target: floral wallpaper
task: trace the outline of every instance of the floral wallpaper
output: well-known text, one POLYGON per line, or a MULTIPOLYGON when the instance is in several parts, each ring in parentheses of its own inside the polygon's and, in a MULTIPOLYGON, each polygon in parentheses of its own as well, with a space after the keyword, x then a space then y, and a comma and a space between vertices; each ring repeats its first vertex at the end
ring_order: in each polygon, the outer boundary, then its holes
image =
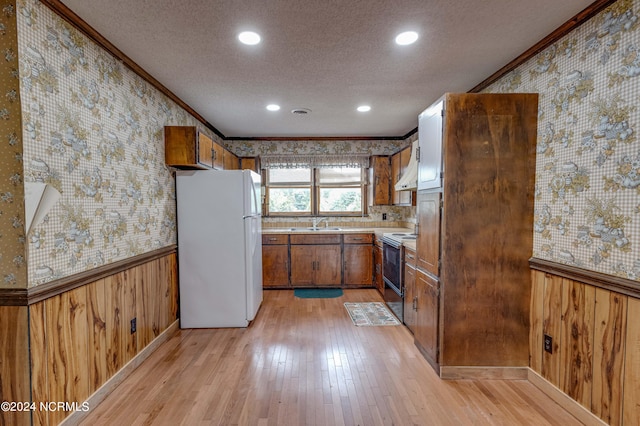
MULTIPOLYGON (((176 243, 175 200, 172 173, 164 164, 163 125, 200 125, 198 121, 36 0, 2 3, 0 22, 4 61, 0 67, 3 94, 0 115, 0 287, 18 287, 33 286, 176 243), (24 236, 23 181, 46 182, 61 192, 62 198, 29 235, 24 236)), ((540 93, 533 256, 617 276, 640 281, 640 143, 637 136, 640 124, 640 27, 639 22, 640 0, 621 0, 489 87, 487 92, 535 92, 540 93)), ((392 154, 412 141, 408 140, 272 141, 223 141, 238 156, 293 154, 392 154)), ((412 209, 392 211, 394 219, 410 218, 412 209)), ((371 211, 375 221, 384 209, 371 211)), ((218 143, 220 138, 203 128, 218 143)))
POLYGON ((534 238, 533 256, 540 258, 634 280, 640 280, 640 142, 637 135, 640 130, 640 0, 620 0, 574 31, 489 87, 488 92, 536 92, 540 94, 537 151, 534 238))
MULTIPOLYGON (((36 0, 17 0, 18 45, 24 168, 24 180, 50 184, 63 195, 41 224, 34 228, 28 236, 28 285, 33 286, 176 243, 176 216, 174 182, 171 172, 164 164, 163 125, 200 125, 195 119, 113 57, 36 0)), ((217 141, 216 136, 202 129, 217 141)))
POLYGON ((16 21, 16 9, 14 0, 0 3, 0 36, 3 58, 0 64, 0 88, 2 96, 0 100, 0 287, 23 288, 27 286, 27 275, 25 255, 24 214, 23 199, 24 195, 23 178, 21 124, 21 115, 18 70, 18 40, 16 21))
POLYGON ((351 155, 390 155, 410 144, 417 134, 404 140, 388 139, 360 140, 257 140, 239 140, 225 141, 225 146, 235 154, 241 157, 249 157, 271 155, 351 155))

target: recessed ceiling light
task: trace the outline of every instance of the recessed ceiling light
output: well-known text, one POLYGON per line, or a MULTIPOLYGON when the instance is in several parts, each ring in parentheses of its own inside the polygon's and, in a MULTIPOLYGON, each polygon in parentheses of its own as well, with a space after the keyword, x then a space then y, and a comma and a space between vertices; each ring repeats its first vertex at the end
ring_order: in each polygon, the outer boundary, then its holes
POLYGON ((417 41, 418 37, 418 33, 414 31, 409 31, 401 33, 400 34, 396 36, 395 41, 398 45, 408 45, 412 44, 417 41))
POLYGON ((368 105, 362 105, 357 107, 357 111, 362 112, 367 112, 371 110, 371 107, 368 105))
POLYGON ((270 111, 276 111, 280 110, 280 106, 276 104, 270 104, 266 106, 266 109, 270 111))
POLYGON ((249 45, 255 45, 259 43, 260 43, 261 39, 260 35, 254 32, 250 31, 244 31, 246 32, 241 32, 238 36, 239 41, 244 44, 249 45))

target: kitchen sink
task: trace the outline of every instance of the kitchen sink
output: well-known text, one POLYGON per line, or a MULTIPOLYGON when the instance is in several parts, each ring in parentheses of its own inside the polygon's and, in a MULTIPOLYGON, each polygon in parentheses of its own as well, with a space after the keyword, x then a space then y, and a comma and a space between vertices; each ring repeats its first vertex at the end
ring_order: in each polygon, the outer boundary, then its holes
POLYGON ((315 228, 311 227, 303 227, 299 228, 290 228, 290 231, 338 231, 342 230, 342 228, 336 227, 319 227, 315 228))

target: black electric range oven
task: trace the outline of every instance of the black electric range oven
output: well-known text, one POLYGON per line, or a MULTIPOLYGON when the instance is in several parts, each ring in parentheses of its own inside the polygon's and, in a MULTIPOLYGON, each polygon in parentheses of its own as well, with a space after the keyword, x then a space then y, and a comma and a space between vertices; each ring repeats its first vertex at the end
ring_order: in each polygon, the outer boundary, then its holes
POLYGON ((383 296, 386 304, 393 312, 401 322, 403 321, 404 289, 404 267, 403 262, 404 248, 402 244, 403 240, 411 239, 415 240, 415 234, 403 233, 393 233, 391 234, 383 234, 383 268, 384 292, 383 296))

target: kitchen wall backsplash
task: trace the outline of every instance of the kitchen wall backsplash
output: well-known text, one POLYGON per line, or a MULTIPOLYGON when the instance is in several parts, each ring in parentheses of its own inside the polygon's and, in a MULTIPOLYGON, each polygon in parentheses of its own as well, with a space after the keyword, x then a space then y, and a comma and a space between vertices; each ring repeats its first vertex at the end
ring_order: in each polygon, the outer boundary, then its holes
POLYGON ((23 177, 21 119, 20 97, 18 67, 18 41, 16 17, 16 5, 14 1, 5 1, 0 4, 0 39, 4 58, 0 63, 0 87, 2 91, 2 98, 0 102, 0 287, 19 288, 27 288, 27 274, 24 226, 25 221, 23 200, 24 196, 23 177))
MULTIPOLYGON (((368 208, 368 216, 338 217, 327 217, 327 220, 320 226, 325 226, 325 222, 330 226, 340 226, 344 227, 349 226, 357 227, 362 226, 387 227, 393 227, 400 226, 413 227, 416 222, 416 207, 410 206, 373 206, 368 208), (386 219, 383 219, 383 213, 386 213, 386 219)), ((278 227, 299 226, 296 224, 311 224, 311 218, 307 217, 263 217, 263 226, 268 227, 278 227)))
MULTIPOLYGON (((17 5, 20 76, 20 95, 22 100, 24 180, 49 183, 63 195, 40 225, 36 226, 28 236, 28 285, 33 286, 176 243, 176 214, 173 176, 164 163, 163 125, 199 125, 196 119, 66 22, 37 0, 20 0, 17 5)), ((203 129, 217 141, 218 137, 203 129)))
POLYGON ((489 87, 490 92, 536 92, 540 94, 537 151, 534 238, 533 253, 535 257, 634 280, 640 280, 640 142, 637 135, 640 130, 640 0, 620 0, 586 23, 489 87))

